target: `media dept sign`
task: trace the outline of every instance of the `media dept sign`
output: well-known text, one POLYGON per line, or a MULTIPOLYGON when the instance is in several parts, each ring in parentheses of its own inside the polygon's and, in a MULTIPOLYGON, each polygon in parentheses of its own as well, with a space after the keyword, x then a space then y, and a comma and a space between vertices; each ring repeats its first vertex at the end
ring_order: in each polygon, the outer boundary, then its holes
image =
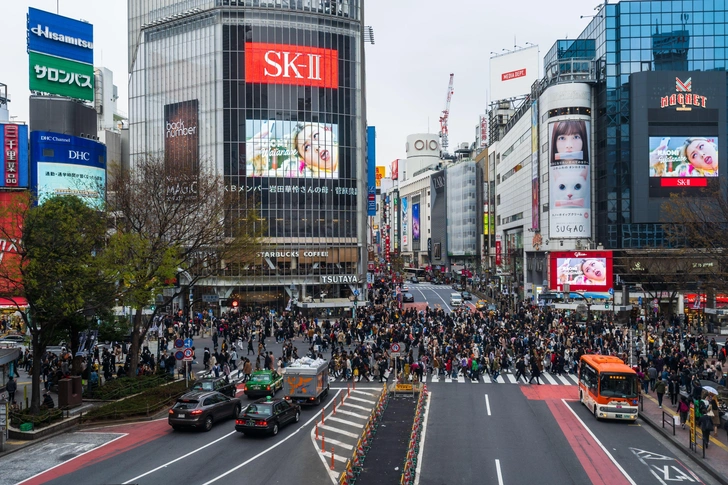
POLYGON ((89 101, 93 100, 94 75, 93 66, 93 25, 33 8, 28 9, 27 32, 29 59, 29 90, 70 97, 89 101))

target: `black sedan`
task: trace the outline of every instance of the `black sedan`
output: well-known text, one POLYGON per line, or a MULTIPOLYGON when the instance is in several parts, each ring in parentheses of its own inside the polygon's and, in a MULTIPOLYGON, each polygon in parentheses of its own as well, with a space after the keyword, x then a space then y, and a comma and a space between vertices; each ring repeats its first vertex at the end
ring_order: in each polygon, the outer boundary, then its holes
POLYGON ((402 294, 402 302, 405 303, 410 302, 414 302, 414 297, 412 293, 406 292, 402 294))
POLYGON ((468 300, 468 301, 472 300, 472 295, 470 292, 466 291, 462 291, 462 296, 463 300, 468 300))
POLYGON ((277 435, 281 427, 292 422, 298 422, 300 419, 300 405, 281 399, 273 399, 269 397, 257 401, 250 405, 240 414, 236 420, 235 430, 247 434, 269 434, 277 435))
POLYGON ((237 417, 241 410, 241 401, 237 398, 232 398, 218 392, 194 391, 182 395, 170 410, 168 416, 168 424, 175 430, 185 427, 193 427, 209 431, 215 422, 237 417))

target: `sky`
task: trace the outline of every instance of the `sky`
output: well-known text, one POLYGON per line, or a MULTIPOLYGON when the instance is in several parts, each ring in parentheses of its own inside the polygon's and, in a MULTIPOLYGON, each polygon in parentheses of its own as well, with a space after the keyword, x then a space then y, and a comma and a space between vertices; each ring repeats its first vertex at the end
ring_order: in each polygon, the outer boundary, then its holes
MULTIPOLYGON (((600 0, 510 0, 506 2, 500 0, 365 0, 365 24, 373 27, 375 44, 366 46, 367 98, 367 124, 377 127, 377 165, 389 166, 392 160, 405 157, 406 138, 410 133, 439 133, 439 118, 445 106, 449 74, 454 73, 454 93, 451 101, 449 131, 450 151, 463 142, 475 142, 475 128, 489 101, 489 61, 492 52, 503 53, 517 46, 527 47, 526 42, 539 46, 541 60, 556 40, 578 36, 591 19, 579 17, 593 15, 600 0)), ((2 0, 4 20, 0 38, 4 53, 0 81, 7 85, 12 100, 8 108, 15 121, 28 121, 28 65, 26 49, 26 14, 29 6, 56 13, 57 3, 61 15, 88 21, 94 25, 95 65, 112 69, 119 94, 118 110, 128 114, 127 35, 126 2, 118 0, 2 0)))

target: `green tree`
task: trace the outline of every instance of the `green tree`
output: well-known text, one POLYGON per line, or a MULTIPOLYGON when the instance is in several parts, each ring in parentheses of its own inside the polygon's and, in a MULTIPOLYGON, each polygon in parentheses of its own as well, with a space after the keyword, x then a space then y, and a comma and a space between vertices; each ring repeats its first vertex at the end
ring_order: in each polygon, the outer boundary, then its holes
POLYGON ((135 375, 138 366, 140 346, 156 314, 200 280, 220 274, 227 264, 242 264, 252 260, 260 248, 265 225, 258 215, 255 204, 236 192, 226 191, 222 177, 207 168, 195 169, 177 163, 173 172, 167 168, 164 159, 150 155, 136 160, 132 170, 124 171, 116 167, 112 168, 109 187, 108 210, 115 222, 105 257, 108 270, 118 278, 119 299, 135 310, 131 323, 132 328, 131 361, 130 375, 135 375), (180 273, 185 274, 185 286, 173 287, 169 283, 180 273), (150 319, 143 319, 143 308, 156 303, 150 319), (241 212, 246 215, 239 219, 237 209, 242 207, 251 209, 241 212), (162 302, 155 302, 156 294, 166 294, 162 302))
POLYGON ((26 325, 31 334, 33 359, 31 409, 37 413, 40 408, 40 380, 41 358, 47 346, 59 338, 68 322, 82 315, 89 305, 90 289, 104 286, 103 273, 100 269, 96 255, 103 249, 106 230, 103 215, 87 206, 76 196, 55 196, 48 199, 41 206, 34 206, 29 196, 25 196, 6 209, 5 219, 21 225, 14 228, 6 227, 2 230, 15 234, 22 226, 22 240, 17 241, 18 257, 15 262, 0 271, 0 280, 5 291, 12 291, 14 296, 24 296, 28 302, 28 310, 21 312, 26 325))

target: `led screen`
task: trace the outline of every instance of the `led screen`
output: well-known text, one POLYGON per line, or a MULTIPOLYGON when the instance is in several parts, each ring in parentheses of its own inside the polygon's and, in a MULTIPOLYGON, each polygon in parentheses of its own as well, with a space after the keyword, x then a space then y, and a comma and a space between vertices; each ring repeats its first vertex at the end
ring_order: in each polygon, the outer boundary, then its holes
POLYGON ((325 123, 270 120, 246 120, 246 174, 251 177, 318 178, 339 178, 339 158, 338 125, 325 123))
POLYGON ((612 251, 572 251, 570 252, 554 252, 550 254, 550 287, 561 292, 564 284, 570 284, 570 291, 588 290, 597 291, 608 291, 612 286, 612 251))
POLYGON ((693 178, 718 177, 718 137, 710 136, 682 137, 658 137, 649 137, 649 172, 651 178, 693 178))
POLYGON ((420 204, 415 202, 412 206, 412 237, 413 241, 420 241, 420 204))

